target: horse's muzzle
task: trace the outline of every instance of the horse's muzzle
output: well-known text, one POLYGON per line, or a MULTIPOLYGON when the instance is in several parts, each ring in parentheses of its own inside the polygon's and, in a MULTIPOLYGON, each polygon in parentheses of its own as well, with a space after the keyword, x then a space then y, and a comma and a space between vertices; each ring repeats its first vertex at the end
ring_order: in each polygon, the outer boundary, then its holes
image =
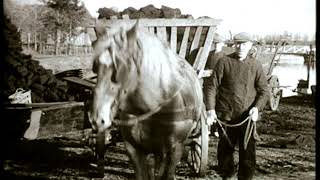
POLYGON ((98 131, 104 131, 109 128, 112 124, 111 122, 112 122, 110 117, 106 119, 105 119, 98 114, 99 113, 88 112, 88 114, 89 120, 93 129, 93 130, 98 131))

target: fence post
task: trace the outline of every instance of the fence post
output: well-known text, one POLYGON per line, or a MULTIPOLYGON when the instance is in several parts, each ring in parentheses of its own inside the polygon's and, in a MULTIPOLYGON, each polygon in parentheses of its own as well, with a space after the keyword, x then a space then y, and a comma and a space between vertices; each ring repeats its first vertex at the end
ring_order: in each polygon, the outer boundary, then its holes
POLYGON ((29 32, 27 35, 27 45, 29 51, 30 49, 31 34, 29 32))
POLYGON ((41 32, 39 35, 39 41, 40 39, 39 44, 39 53, 42 54, 42 45, 41 32))
POLYGON ((34 36, 34 50, 37 51, 37 33, 35 31, 34 36))

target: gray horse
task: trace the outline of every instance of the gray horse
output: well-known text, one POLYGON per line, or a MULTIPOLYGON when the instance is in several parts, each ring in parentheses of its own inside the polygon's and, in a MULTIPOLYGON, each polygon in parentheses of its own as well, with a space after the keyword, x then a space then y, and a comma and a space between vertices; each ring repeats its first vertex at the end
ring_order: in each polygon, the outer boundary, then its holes
POLYGON ((175 168, 181 158, 186 140, 190 134, 197 127, 203 108, 203 98, 201 86, 196 73, 189 63, 174 52, 163 42, 154 35, 144 31, 138 24, 129 27, 122 25, 115 25, 108 28, 97 26, 95 30, 98 38, 94 45, 94 55, 93 70, 97 75, 97 83, 94 91, 93 104, 89 113, 89 117, 93 127, 98 132, 97 145, 97 153, 100 160, 99 166, 103 168, 104 148, 104 134, 112 125, 116 125, 120 131, 124 141, 126 149, 134 165, 137 180, 157 179, 166 180, 175 180, 175 168), (152 168, 148 160, 149 155, 154 155, 156 168, 152 168), (152 169, 160 169, 156 172, 152 169), (119 115, 119 119, 114 118, 119 115))

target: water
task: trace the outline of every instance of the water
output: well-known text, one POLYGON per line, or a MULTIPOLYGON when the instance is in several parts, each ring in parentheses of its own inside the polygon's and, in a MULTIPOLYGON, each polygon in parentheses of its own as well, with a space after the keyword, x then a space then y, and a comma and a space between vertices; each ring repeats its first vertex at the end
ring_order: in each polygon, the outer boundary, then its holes
MULTIPOLYGON (((283 89, 283 97, 285 97, 297 95, 297 93, 292 91, 297 88, 298 83, 300 79, 307 80, 307 71, 308 73, 307 67, 308 69, 307 64, 304 64, 304 59, 302 56, 288 55, 282 55, 279 62, 275 68, 274 67, 273 72, 272 74, 277 76, 279 79, 280 86, 285 86, 280 89, 283 89)), ((316 66, 313 62, 310 68, 309 86, 308 93, 311 93, 310 85, 316 85, 316 66)))

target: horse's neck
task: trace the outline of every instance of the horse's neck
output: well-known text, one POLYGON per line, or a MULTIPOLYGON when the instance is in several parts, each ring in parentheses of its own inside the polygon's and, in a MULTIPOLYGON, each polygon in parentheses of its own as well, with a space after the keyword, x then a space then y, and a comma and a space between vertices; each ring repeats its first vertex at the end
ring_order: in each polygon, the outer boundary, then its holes
POLYGON ((178 69, 179 68, 175 54, 170 51, 157 39, 146 34, 145 36, 139 36, 146 39, 141 39, 142 43, 143 58, 140 63, 141 66, 139 70, 140 74, 138 78, 138 85, 136 90, 131 98, 136 102, 135 106, 140 106, 141 109, 152 109, 158 107, 162 103, 173 96, 177 92, 181 85, 181 78, 178 69))

